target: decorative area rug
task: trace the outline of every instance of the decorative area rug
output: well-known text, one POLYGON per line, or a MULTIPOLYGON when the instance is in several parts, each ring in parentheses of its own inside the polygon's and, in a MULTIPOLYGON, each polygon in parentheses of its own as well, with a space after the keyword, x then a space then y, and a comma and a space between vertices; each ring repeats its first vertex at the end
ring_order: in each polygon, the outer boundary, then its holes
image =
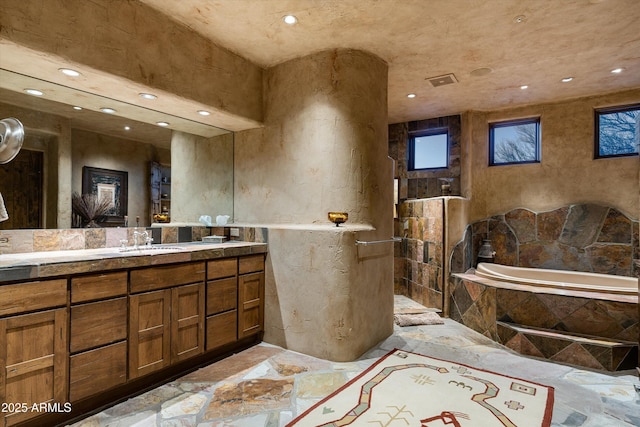
POLYGON ((554 388, 499 374, 444 360, 437 359, 395 349, 344 386, 306 411, 287 426, 306 427, 372 426, 467 427, 550 427, 554 395, 554 388))

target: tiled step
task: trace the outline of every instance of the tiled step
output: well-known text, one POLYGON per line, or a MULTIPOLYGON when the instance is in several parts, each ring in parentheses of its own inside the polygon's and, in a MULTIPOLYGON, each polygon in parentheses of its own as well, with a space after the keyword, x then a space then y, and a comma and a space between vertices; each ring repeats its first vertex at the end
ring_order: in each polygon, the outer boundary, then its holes
POLYGON ((637 366, 638 354, 638 343, 613 339, 585 335, 556 330, 537 328, 510 323, 497 321, 497 331, 499 342, 521 354, 538 357, 553 361, 595 369, 613 371, 632 369, 637 366))

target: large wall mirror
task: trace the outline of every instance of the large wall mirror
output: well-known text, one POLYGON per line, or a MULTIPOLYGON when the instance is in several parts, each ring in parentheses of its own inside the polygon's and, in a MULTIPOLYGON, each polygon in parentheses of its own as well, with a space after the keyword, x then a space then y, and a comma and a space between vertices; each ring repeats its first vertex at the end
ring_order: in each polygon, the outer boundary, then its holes
MULTIPOLYGON (((233 132, 152 109, 118 101, 10 71, 0 68, 0 118, 15 117, 25 126, 25 137, 22 149, 16 158, 0 167, 0 191, 9 212, 9 220, 0 223, 0 229, 65 228, 83 225, 74 220, 71 201, 73 193, 83 194, 83 181, 83 169, 90 168, 126 174, 127 226, 150 226, 155 220, 164 221, 164 217, 153 214, 168 213, 169 223, 197 223, 200 214, 233 214, 233 132), (39 97, 26 93, 25 89, 35 89, 43 93, 39 97), (103 108, 111 108, 116 112, 104 113, 103 108), (169 123, 164 128, 157 123, 169 123)), ((111 183, 106 179, 101 191, 108 193, 111 183)), ((101 226, 123 226, 112 221, 101 226)))

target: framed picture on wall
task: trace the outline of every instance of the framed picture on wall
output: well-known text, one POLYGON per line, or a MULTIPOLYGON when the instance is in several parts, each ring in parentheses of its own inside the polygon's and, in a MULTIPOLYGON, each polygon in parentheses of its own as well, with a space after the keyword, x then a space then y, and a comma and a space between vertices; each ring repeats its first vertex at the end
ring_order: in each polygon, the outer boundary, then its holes
POLYGON ((111 205, 104 221, 101 221, 101 225, 109 227, 125 226, 125 218, 128 214, 128 172, 83 166, 82 191, 83 194, 95 194, 100 198, 106 198, 111 201, 111 205))

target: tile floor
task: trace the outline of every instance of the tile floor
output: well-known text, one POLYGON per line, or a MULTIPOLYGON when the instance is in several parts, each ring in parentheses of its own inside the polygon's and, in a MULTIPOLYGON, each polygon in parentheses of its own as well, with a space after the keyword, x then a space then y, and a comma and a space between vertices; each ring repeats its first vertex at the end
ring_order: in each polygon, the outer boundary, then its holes
MULTIPOLYGON (((299 414, 344 384, 389 351, 398 348, 465 364, 511 376, 519 377, 555 387, 555 399, 552 426, 615 427, 640 426, 640 394, 635 391, 634 386, 640 386, 636 371, 627 371, 611 375, 538 360, 521 356, 452 320, 444 318, 444 325, 395 327, 393 335, 363 355, 359 360, 348 363, 336 363, 308 356, 263 343, 112 407, 75 424, 74 427, 144 427, 149 426, 178 427, 283 427, 299 414)), ((396 296, 396 311, 424 308, 407 298, 396 296)))

